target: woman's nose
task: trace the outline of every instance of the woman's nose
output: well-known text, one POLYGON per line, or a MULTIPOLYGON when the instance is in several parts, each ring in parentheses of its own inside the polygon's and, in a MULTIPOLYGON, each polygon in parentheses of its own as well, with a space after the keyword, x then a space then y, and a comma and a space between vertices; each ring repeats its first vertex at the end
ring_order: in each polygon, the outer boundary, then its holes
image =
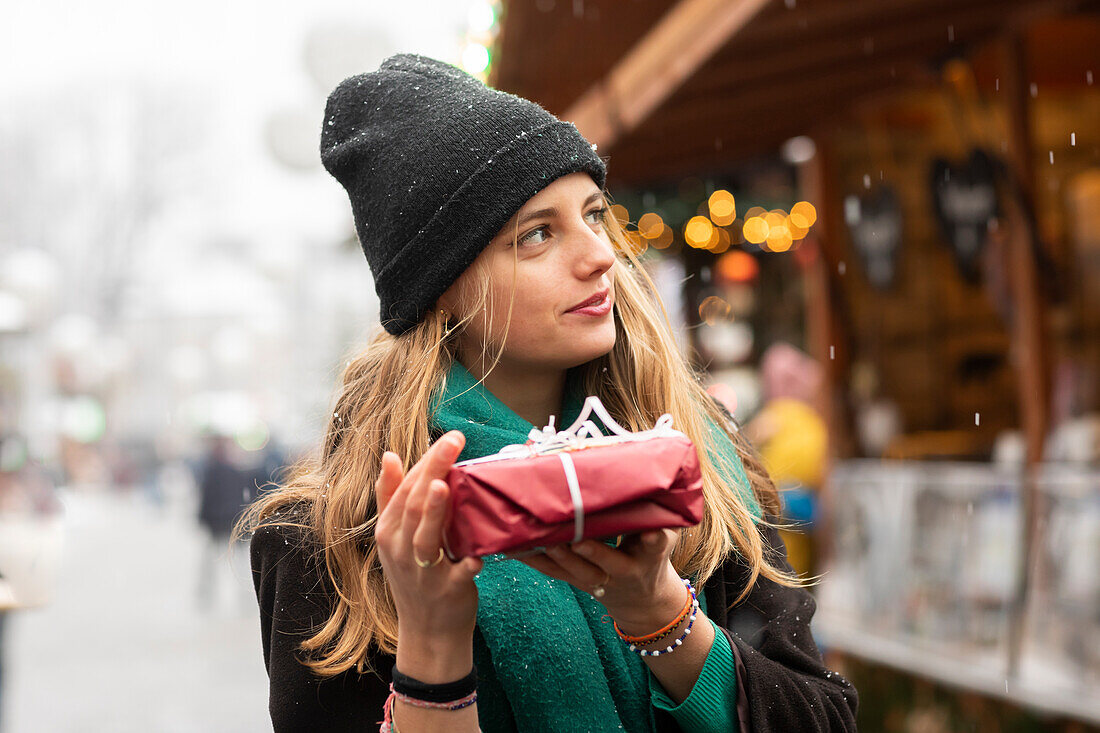
POLYGON ((575 245, 578 251, 574 257, 578 277, 584 279, 600 276, 613 267, 615 255, 613 247, 608 239, 599 232, 586 225, 575 241, 575 245))

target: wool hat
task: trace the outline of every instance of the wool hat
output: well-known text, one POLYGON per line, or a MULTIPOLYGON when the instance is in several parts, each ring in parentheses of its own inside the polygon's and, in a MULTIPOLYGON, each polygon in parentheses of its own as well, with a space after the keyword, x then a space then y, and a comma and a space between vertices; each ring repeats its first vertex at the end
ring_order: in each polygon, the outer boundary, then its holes
POLYGON ((575 172, 587 172, 601 189, 605 186, 606 165, 572 123, 562 121, 534 102, 491 88, 456 67, 428 57, 400 53, 385 60, 376 71, 347 78, 328 97, 321 137, 321 159, 326 169, 344 186, 350 199, 357 234, 375 281, 383 327, 396 336, 411 330, 524 203, 557 178, 575 172))

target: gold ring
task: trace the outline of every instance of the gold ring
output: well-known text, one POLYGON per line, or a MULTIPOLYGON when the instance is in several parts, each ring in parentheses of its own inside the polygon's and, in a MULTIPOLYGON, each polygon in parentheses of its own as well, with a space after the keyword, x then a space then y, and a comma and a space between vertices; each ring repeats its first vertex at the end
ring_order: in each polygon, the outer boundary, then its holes
POLYGON ((439 548, 438 556, 432 561, 424 561, 418 558, 414 552, 414 560, 419 567, 424 568, 434 567, 440 563, 444 557, 444 551, 442 547, 439 548))
POLYGON ((594 587, 592 592, 592 596, 598 599, 604 597, 606 590, 604 586, 610 579, 610 574, 605 572, 605 577, 603 581, 599 584, 594 587))

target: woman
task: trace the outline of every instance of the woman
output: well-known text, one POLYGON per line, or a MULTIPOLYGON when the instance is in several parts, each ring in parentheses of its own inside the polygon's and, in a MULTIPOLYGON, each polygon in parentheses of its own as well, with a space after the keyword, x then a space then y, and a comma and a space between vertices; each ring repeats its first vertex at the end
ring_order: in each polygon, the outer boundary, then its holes
POLYGON ((360 241, 374 275, 385 331, 347 364, 320 458, 300 464, 285 483, 253 505, 241 528, 253 531, 252 556, 271 691, 270 710, 276 730, 364 730, 382 720, 382 729, 408 731, 815 730, 854 729, 855 689, 824 667, 808 628, 815 604, 792 576, 774 528, 763 517, 778 510, 774 488, 727 416, 707 397, 680 355, 621 227, 606 211, 604 162, 576 130, 529 101, 488 88, 454 67, 423 57, 398 54, 375 72, 347 79, 328 97, 321 158, 349 195, 360 241), (586 394, 597 394, 616 420, 633 431, 648 428, 666 411, 700 448, 706 509, 702 524, 688 530, 645 532, 616 547, 590 539, 527 558, 442 559, 441 536, 448 490, 444 478, 452 463, 525 441, 532 426, 570 423, 586 394))

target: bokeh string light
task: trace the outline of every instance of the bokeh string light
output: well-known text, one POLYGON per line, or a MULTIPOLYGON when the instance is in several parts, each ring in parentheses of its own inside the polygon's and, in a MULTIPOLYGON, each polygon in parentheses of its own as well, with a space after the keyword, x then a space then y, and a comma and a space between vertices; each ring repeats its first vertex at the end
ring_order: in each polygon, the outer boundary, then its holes
MULTIPOLYGON (((693 249, 706 250, 716 255, 724 255, 732 248, 746 243, 766 252, 781 253, 791 250, 808 235, 817 218, 816 208, 807 201, 799 201, 792 206, 789 212, 781 208, 767 209, 760 206, 751 206, 745 213, 743 221, 737 217, 736 199, 728 190, 719 189, 713 192, 696 209, 699 213, 687 220, 682 229, 683 242, 693 249)), ((668 249, 676 241, 676 232, 657 211, 646 211, 633 224, 629 211, 622 204, 613 204, 610 211, 629 236, 632 250, 637 254, 643 253, 650 247, 660 250, 668 249)))
POLYGON ((736 206, 734 196, 728 191, 720 189, 712 193, 708 200, 709 215, 714 224, 718 226, 730 226, 736 217, 736 206))
POLYGON ((657 237, 651 240, 651 244, 658 249, 665 249, 672 245, 675 237, 674 232, 671 227, 664 225, 661 231, 657 237))
POLYGON ((765 220, 759 216, 754 216, 747 219, 743 227, 743 235, 746 241, 758 245, 764 243, 767 239, 769 232, 769 226, 765 220))
POLYGON ((642 236, 651 239, 655 239, 662 234, 665 228, 665 224, 662 218, 657 214, 649 211, 638 220, 638 230, 642 236))
POLYGON ((732 239, 730 234, 725 228, 716 228, 715 232, 717 241, 707 249, 716 254, 721 254, 729 250, 732 243, 732 239))
POLYGON ((713 240, 716 240, 717 236, 714 226, 710 219, 704 216, 694 216, 687 223, 684 228, 684 235, 685 241, 690 247, 700 249, 705 249, 713 245, 713 240))
POLYGON ((627 227, 630 222, 630 216, 627 208, 620 204, 612 204, 610 207, 610 212, 618 222, 621 227, 627 227))
POLYGON ((649 244, 648 240, 641 236, 638 231, 624 230, 626 243, 625 246, 635 257, 640 257, 648 248, 649 244))
POLYGON ((801 229, 807 230, 815 224, 817 219, 817 215, 815 207, 807 201, 800 201, 792 207, 790 216, 796 225, 801 229))
POLYGON ((709 326, 713 326, 719 323, 729 322, 734 319, 732 308, 728 302, 720 297, 711 295, 705 298, 701 303, 699 307, 699 314, 702 321, 709 326))

